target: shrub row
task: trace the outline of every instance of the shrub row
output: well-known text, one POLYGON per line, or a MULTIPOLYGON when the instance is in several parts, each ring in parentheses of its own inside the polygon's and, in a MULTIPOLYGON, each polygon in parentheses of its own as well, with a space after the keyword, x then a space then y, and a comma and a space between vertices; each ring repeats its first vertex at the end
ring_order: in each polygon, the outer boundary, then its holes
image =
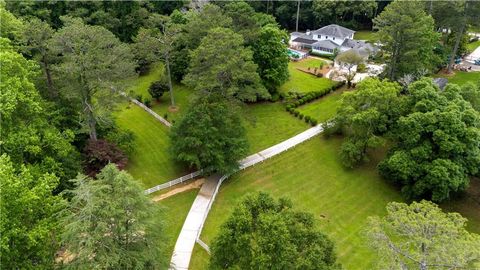
POLYGON ((298 92, 294 97, 294 93, 290 93, 290 96, 294 98, 287 104, 287 108, 292 107, 290 108, 295 108, 317 99, 341 87, 346 83, 342 81, 343 82, 337 82, 332 86, 322 90, 318 91, 309 92, 301 96, 298 92))
POLYGON ((306 123, 311 125, 314 126, 318 124, 318 121, 312 117, 307 115, 302 114, 300 111, 292 107, 287 107, 287 110, 288 112, 301 120, 304 120, 306 123))

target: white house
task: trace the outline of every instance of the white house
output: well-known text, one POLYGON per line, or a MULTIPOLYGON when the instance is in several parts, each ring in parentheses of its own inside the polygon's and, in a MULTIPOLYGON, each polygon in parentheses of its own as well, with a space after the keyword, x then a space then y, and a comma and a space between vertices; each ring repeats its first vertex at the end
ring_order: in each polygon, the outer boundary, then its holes
POLYGON ((289 45, 297 49, 305 49, 310 50, 314 53, 330 55, 334 54, 334 51, 343 52, 352 49, 357 51, 361 55, 366 58, 371 54, 377 51, 377 48, 364 41, 358 40, 353 40, 355 31, 346 28, 335 24, 332 24, 313 31, 306 30, 306 33, 296 32, 291 33, 289 45))

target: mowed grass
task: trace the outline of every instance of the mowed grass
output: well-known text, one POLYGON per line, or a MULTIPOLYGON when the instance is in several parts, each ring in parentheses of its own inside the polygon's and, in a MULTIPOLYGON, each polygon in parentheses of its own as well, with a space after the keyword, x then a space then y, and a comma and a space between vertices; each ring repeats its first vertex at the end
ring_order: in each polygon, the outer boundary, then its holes
POLYGON ((440 77, 447 78, 449 83, 458 84, 458 85, 462 85, 468 82, 478 83, 480 80, 480 72, 472 72, 454 71, 454 75, 448 75, 443 73, 439 74, 435 74, 434 77, 440 77))
POLYGON ((176 109, 171 111, 169 108, 171 104, 171 97, 170 92, 167 92, 161 97, 159 102, 152 100, 152 108, 156 113, 165 118, 165 115, 168 121, 173 122, 178 121, 180 118, 186 111, 189 107, 193 91, 186 86, 176 82, 173 86, 173 90, 174 98, 176 109))
POLYGON ((244 118, 244 125, 247 131, 247 136, 250 146, 249 153, 255 153, 262 150, 279 143, 291 137, 308 129, 309 127, 305 122, 298 119, 286 112, 283 104, 279 103, 267 103, 251 104, 243 106, 242 111, 244 118))
POLYGON ((177 239, 185 220, 187 215, 196 196, 199 190, 197 188, 192 190, 186 191, 167 198, 163 200, 156 203, 161 209, 162 215, 159 217, 163 219, 165 228, 164 232, 167 238, 166 241, 166 255, 171 257, 177 239))
POLYGON ((355 40, 364 40, 373 43, 377 40, 376 32, 375 32, 368 30, 361 30, 355 32, 354 37, 355 40))
MULTIPOLYGON (((375 164, 384 156, 380 151, 374 154, 371 162, 352 170, 346 169, 341 165, 338 152, 342 140, 338 138, 326 139, 322 137, 317 137, 270 160, 234 175, 223 184, 210 213, 206 223, 201 237, 207 244, 211 244, 221 225, 231 213, 234 207, 245 194, 258 191, 266 191, 277 197, 285 196, 290 198, 298 209, 313 213, 321 229, 335 242, 338 259, 346 269, 373 269, 375 255, 367 245, 367 241, 362 234, 366 225, 367 217, 374 215, 382 216, 386 213, 385 208, 388 202, 404 200, 396 188, 390 185, 378 175, 375 164)), ((459 211, 469 219, 468 228, 476 231, 480 230, 480 205, 470 205, 468 200, 449 203, 449 210, 459 211)), ((194 255, 192 269, 206 269, 206 259, 194 256, 207 256, 197 251, 194 255)))
POLYGON ((280 91, 285 93, 290 91, 303 92, 307 92, 320 90, 333 86, 334 82, 326 78, 319 78, 313 75, 297 70, 297 67, 319 67, 321 62, 325 62, 318 59, 312 58, 308 58, 295 62, 290 62, 288 67, 290 75, 289 80, 279 88, 280 91))
POLYGON ((477 41, 466 44, 468 45, 466 46, 468 51, 471 52, 472 52, 479 47, 480 47, 480 40, 477 40, 477 41))
POLYGON ((145 188, 149 188, 156 185, 163 183, 185 174, 188 171, 178 163, 173 160, 168 150, 169 144, 169 138, 168 136, 169 128, 162 124, 144 110, 132 103, 129 105, 123 105, 120 111, 116 115, 116 123, 123 129, 131 130, 135 135, 134 146, 135 152, 130 155, 128 164, 126 169, 134 178, 142 182, 145 188))
MULTIPOLYGON (((316 137, 277 157, 237 174, 233 176, 223 184, 209 215, 202 234, 202 239, 209 245, 217 233, 220 226, 231 213, 234 205, 247 193, 257 191, 267 191, 278 197, 283 196, 290 197, 297 208, 314 213, 320 227, 336 244, 336 251, 340 261, 346 269, 372 269, 373 254, 366 246, 362 234, 368 216, 385 214, 385 205, 391 201, 402 201, 401 197, 395 189, 384 181, 377 175, 374 162, 354 170, 345 169, 340 163, 338 153, 341 140, 316 137)), ((203 266, 197 269, 204 269, 203 266)))
POLYGON ((343 88, 338 90, 334 91, 323 97, 310 103, 303 105, 297 108, 302 114, 307 115, 314 118, 320 123, 324 122, 334 117, 337 110, 340 104, 341 98, 344 91, 347 91, 343 88))
POLYGON ((150 70, 149 73, 141 76, 137 77, 135 81, 129 83, 131 84, 131 85, 127 92, 132 92, 134 98, 137 98, 137 95, 141 95, 142 99, 151 98, 150 94, 148 93, 148 89, 151 84, 152 83, 161 79, 164 75, 164 68, 163 64, 159 63, 153 65, 150 70))

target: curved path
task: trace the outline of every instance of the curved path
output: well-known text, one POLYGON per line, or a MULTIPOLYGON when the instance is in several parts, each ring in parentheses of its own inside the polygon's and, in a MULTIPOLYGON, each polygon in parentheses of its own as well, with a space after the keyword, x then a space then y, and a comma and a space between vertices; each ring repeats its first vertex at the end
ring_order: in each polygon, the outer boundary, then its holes
MULTIPOLYGON (((197 196, 194 201, 185 221, 176 243, 171 260, 171 269, 184 270, 188 268, 194 246, 200 235, 205 221, 221 184, 229 175, 214 175, 207 177, 197 196)), ((249 156, 239 162, 239 170, 247 168, 285 151, 321 133, 323 129, 321 125, 318 125, 280 143, 255 154, 249 156)))

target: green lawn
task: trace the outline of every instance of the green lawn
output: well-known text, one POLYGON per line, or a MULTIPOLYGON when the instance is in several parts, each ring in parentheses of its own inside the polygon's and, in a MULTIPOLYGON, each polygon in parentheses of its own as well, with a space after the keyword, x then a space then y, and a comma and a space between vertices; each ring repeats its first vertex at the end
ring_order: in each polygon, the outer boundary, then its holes
POLYGON ((158 206, 162 208, 163 215, 165 227, 165 234, 167 237, 167 241, 166 245, 168 257, 172 255, 175 244, 182 227, 184 223, 186 217, 197 194, 199 189, 194 189, 177 194, 171 197, 165 199, 157 203, 158 206))
POLYGON ((472 52, 479 47, 480 47, 480 40, 477 40, 477 41, 470 43, 467 44, 467 49, 468 51, 472 52))
POLYGON ((295 68, 300 67, 319 67, 320 63, 325 61, 313 58, 306 58, 308 59, 301 60, 297 62, 289 62, 289 69, 290 77, 288 81, 279 88, 280 91, 285 93, 290 91, 303 92, 307 92, 320 90, 324 89, 333 85, 332 81, 326 78, 319 78, 313 75, 300 71, 295 68))
POLYGON ((136 99, 136 95, 141 95, 143 99, 147 98, 151 98, 150 94, 148 93, 148 89, 151 83, 155 81, 159 80, 163 77, 164 71, 164 69, 163 64, 159 63, 157 64, 152 66, 152 67, 149 73, 145 75, 137 77, 135 81, 131 83, 131 87, 128 90, 128 92, 133 92, 134 94, 133 98, 134 96, 136 99))
POLYGON ((190 102, 190 98, 194 91, 182 84, 176 83, 173 85, 173 89, 175 104, 177 108, 176 111, 170 111, 169 108, 171 103, 170 96, 170 92, 165 93, 161 98, 159 102, 152 101, 152 109, 158 114, 164 118, 167 113, 167 120, 171 122, 174 121, 178 121, 179 117, 186 111, 190 102))
POLYGON ((242 110, 245 118, 244 125, 247 130, 247 137, 250 144, 250 153, 254 153, 267 148, 283 141, 309 128, 309 126, 304 122, 286 112, 284 106, 280 103, 260 103, 258 104, 253 104, 245 105, 242 110))
POLYGON ((368 41, 372 43, 376 41, 377 37, 376 38, 376 33, 372 31, 368 30, 359 30, 361 31, 356 31, 354 35, 354 39, 357 40, 364 40, 368 41))
POLYGON ((130 156, 127 171, 136 179, 141 181, 144 185, 147 188, 169 181, 186 173, 186 169, 181 166, 172 159, 168 151, 169 143, 168 132, 168 128, 162 124, 149 114, 139 107, 133 104, 128 105, 122 105, 122 110, 115 114, 117 123, 121 128, 131 130, 135 135, 135 144, 134 146, 135 152, 130 156))
POLYGON ((468 82, 472 82, 476 83, 480 81, 480 72, 469 72, 455 71, 454 75, 438 74, 434 75, 434 77, 442 77, 447 78, 449 83, 453 83, 455 84, 462 85, 468 82))
MULTIPOLYGON (((313 213, 322 229, 336 244, 336 252, 345 269, 372 269, 373 265, 374 255, 366 245, 362 233, 368 216, 385 214, 385 205, 391 201, 403 201, 398 191, 377 175, 375 163, 381 158, 382 154, 378 153, 372 162, 353 170, 345 169, 340 163, 338 154, 341 138, 326 139, 318 137, 272 159, 235 175, 223 184, 210 213, 206 223, 201 238, 209 245, 218 231, 220 226, 230 214, 234 205, 247 193, 261 190, 269 192, 276 196, 286 196, 292 199, 297 208, 313 213)), ((480 210, 474 209, 469 213, 464 213, 466 217, 475 222, 469 224, 469 228, 480 228, 479 218, 480 210), (472 213, 476 213, 476 218, 471 218, 472 213)), ((193 257, 192 269, 206 269, 206 260, 193 257)), ((196 252, 193 256, 206 256, 200 252, 196 252)))
POLYGON ((330 119, 335 116, 336 111, 340 104, 342 94, 344 91, 344 87, 331 93, 317 100, 307 104, 301 106, 297 108, 302 114, 310 116, 317 120, 320 123, 324 122, 330 119))

